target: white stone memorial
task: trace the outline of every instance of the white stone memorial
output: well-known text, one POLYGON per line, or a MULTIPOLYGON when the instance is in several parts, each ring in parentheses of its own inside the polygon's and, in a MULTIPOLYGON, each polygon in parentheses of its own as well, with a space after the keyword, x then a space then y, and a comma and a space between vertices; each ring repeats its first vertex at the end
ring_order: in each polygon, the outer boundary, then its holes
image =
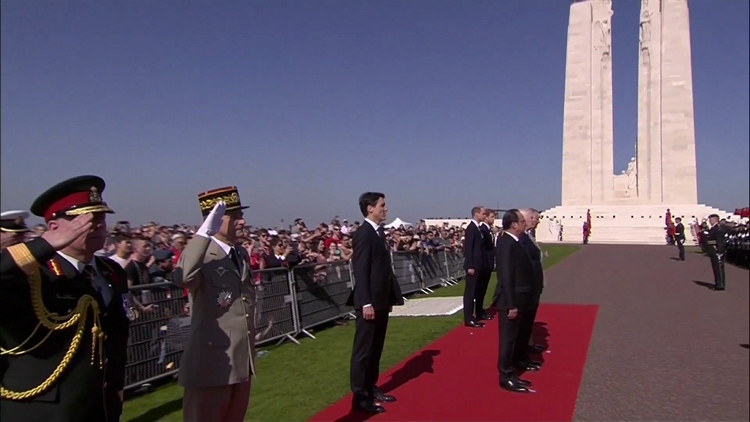
POLYGON ((612 0, 579 0, 571 3, 568 32, 563 134, 562 204, 543 212, 536 238, 544 242, 582 242, 583 221, 591 214, 590 243, 665 244, 665 218, 668 208, 673 217, 683 217, 688 244, 696 241, 689 225, 713 213, 730 218, 729 213, 698 203, 695 146, 690 33, 687 0, 642 0, 639 29, 638 134, 635 154, 624 172, 614 175, 613 148, 612 68, 611 28, 612 0))

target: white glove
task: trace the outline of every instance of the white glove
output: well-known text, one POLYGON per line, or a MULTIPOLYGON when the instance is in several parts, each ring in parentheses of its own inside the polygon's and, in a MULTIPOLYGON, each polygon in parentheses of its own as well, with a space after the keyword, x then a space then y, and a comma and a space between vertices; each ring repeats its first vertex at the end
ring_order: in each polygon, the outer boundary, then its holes
POLYGON ((226 209, 226 205, 223 201, 219 201, 208 215, 200 227, 196 232, 195 235, 206 237, 209 237, 215 234, 220 230, 222 223, 222 218, 226 209))

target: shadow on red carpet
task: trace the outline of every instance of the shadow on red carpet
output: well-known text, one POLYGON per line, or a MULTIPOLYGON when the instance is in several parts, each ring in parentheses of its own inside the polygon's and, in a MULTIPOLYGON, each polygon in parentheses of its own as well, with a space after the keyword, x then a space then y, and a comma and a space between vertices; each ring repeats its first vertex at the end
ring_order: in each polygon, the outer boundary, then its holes
POLYGON ((399 401, 383 405, 387 412, 374 416, 351 411, 351 393, 314 416, 310 421, 362 422, 366 420, 385 421, 571 421, 598 308, 596 305, 569 305, 545 304, 540 307, 534 329, 535 342, 549 346, 548 352, 533 357, 544 362, 542 370, 535 373, 526 373, 521 377, 533 382, 534 394, 515 394, 499 389, 497 370, 498 335, 497 318, 490 320, 484 329, 473 329, 460 326, 416 353, 381 376, 379 385, 384 392, 395 395, 399 401))

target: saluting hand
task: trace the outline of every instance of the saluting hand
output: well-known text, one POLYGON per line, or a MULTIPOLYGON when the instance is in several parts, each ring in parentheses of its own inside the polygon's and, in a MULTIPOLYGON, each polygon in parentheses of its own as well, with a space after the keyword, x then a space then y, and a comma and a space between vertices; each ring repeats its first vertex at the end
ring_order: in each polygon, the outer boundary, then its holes
POLYGON ((71 244, 80 237, 88 234, 92 227, 93 213, 88 213, 77 216, 66 225, 62 225, 57 228, 58 229, 46 231, 41 237, 49 243, 56 251, 60 251, 71 244))
POLYGON ((196 235, 209 236, 216 234, 220 230, 222 223, 222 218, 226 210, 226 204, 222 201, 217 202, 200 227, 196 232, 196 235))

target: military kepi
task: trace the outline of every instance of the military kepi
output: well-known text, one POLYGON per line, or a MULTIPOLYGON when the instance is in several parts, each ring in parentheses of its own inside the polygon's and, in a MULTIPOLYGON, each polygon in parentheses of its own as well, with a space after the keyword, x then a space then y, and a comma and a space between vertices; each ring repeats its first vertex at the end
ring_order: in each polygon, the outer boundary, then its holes
POLYGON ((249 206, 242 206, 238 190, 235 186, 231 186, 212 190, 201 193, 198 196, 199 204, 201 212, 204 217, 208 215, 215 206, 217 202, 222 201, 226 204, 226 211, 238 209, 245 209, 249 206))
POLYGON ((11 233, 23 233, 29 231, 24 220, 29 217, 29 213, 21 210, 14 210, 12 211, 7 211, 0 213, 0 231, 11 233))
POLYGON ((69 179, 54 186, 43 193, 35 200, 30 209, 33 214, 42 217, 47 221, 64 216, 76 216, 89 213, 115 213, 104 201, 101 195, 105 188, 105 183, 103 179, 97 176, 86 175, 69 179))

